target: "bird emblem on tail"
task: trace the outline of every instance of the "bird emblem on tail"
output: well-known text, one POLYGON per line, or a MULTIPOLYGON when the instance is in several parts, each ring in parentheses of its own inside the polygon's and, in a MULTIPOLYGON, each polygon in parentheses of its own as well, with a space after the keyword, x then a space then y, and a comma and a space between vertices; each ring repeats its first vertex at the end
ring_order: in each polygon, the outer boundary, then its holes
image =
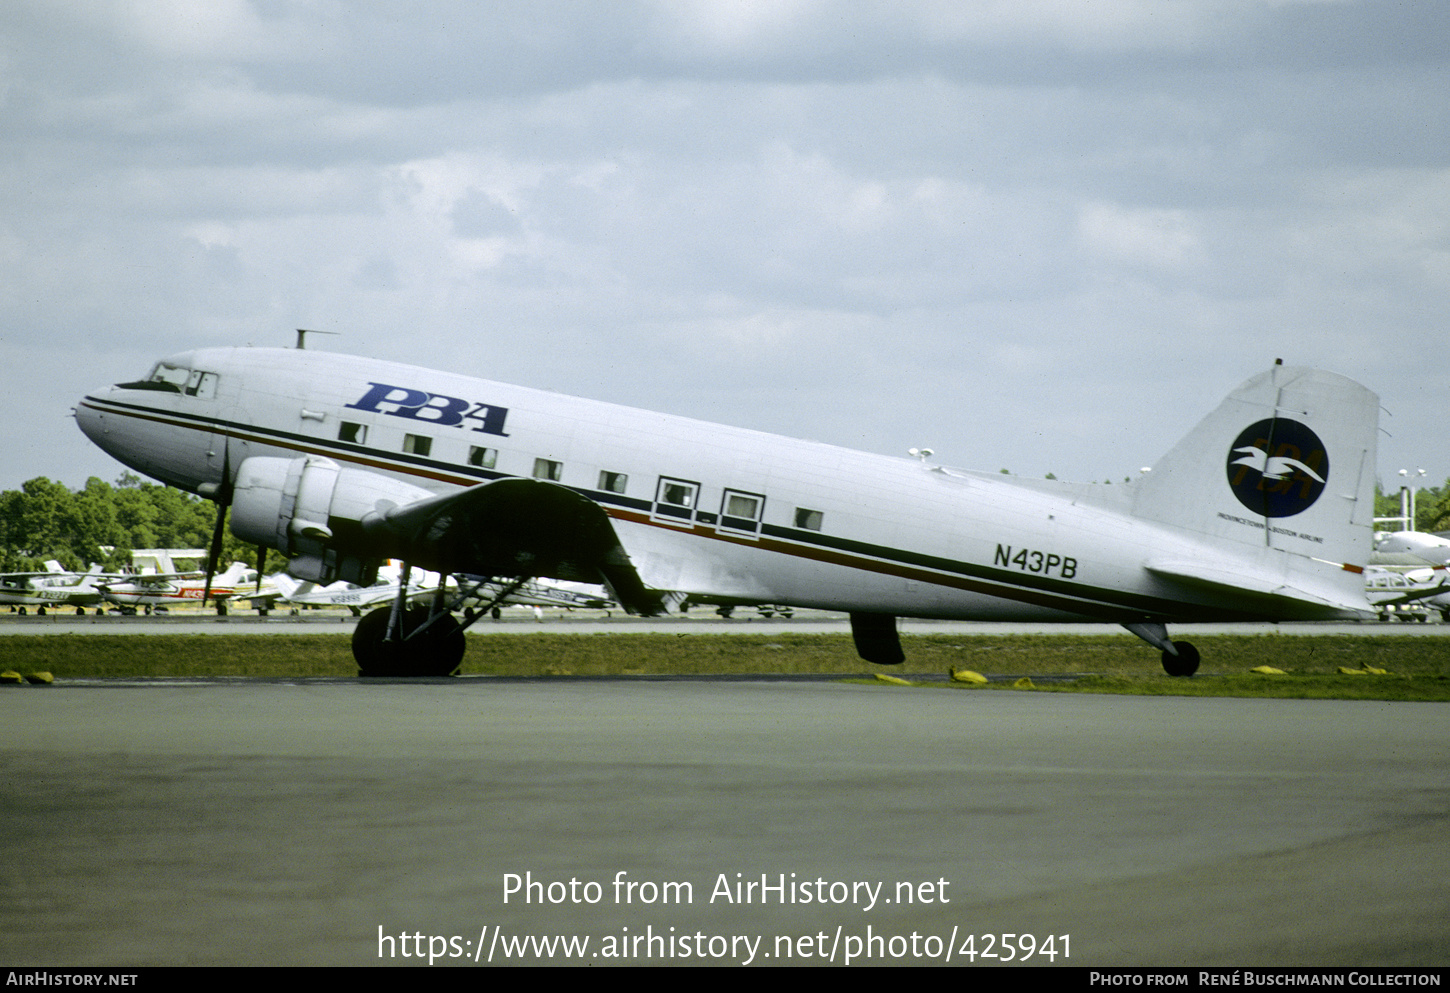
POLYGON ((1291 475, 1296 471, 1304 473, 1321 484, 1326 480, 1309 466, 1300 460, 1283 456, 1270 457, 1266 451, 1251 445, 1234 449, 1233 454, 1241 454, 1245 457, 1232 461, 1231 465, 1247 466, 1254 469, 1267 479, 1279 480, 1291 475))

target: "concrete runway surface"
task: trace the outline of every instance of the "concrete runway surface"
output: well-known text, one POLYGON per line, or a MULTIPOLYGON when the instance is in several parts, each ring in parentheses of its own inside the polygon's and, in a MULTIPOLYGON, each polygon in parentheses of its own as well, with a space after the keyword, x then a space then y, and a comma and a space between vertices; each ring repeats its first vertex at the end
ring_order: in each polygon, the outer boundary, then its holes
POLYGON ((1432 965, 1449 961, 1450 710, 1439 704, 1118 697, 849 685, 830 681, 474 679, 407 683, 336 680, 68 684, 0 690, 4 775, 0 780, 0 961, 30 965, 345 965, 501 962, 520 939, 588 938, 580 955, 525 945, 523 960, 556 963, 808 963, 923 964, 1037 948, 1030 965, 1432 965))

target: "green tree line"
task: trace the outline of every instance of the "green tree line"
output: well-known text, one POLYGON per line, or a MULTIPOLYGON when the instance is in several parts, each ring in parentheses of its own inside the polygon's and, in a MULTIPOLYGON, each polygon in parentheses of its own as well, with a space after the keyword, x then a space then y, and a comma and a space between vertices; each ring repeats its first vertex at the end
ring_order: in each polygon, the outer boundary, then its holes
MULTIPOLYGON (((142 481, 140 477, 126 472, 112 485, 92 476, 79 491, 41 476, 23 483, 20 489, 0 492, 0 572, 41 571, 46 560, 56 559, 67 569, 79 571, 96 562, 109 571, 117 571, 131 564, 131 551, 140 548, 209 548, 217 515, 215 504, 171 487, 142 481)), ((222 561, 255 561, 255 550, 226 533, 222 561)))
MULTIPOLYGON (((1450 478, 1441 487, 1418 487, 1415 494, 1414 531, 1439 532, 1450 530, 1450 478)), ((1384 491, 1377 487, 1375 516, 1379 518, 1399 517, 1401 513, 1401 492, 1398 488, 1384 491)), ((1384 530, 1397 530, 1403 527, 1399 524, 1385 524, 1384 530)))

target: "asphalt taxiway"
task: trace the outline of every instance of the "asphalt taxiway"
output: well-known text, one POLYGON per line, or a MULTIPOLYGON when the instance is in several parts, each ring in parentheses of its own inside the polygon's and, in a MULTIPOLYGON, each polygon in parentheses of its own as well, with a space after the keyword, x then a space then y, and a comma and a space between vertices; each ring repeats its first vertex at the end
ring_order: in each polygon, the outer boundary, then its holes
POLYGON ((0 780, 0 960, 48 965, 245 964, 345 965, 504 962, 518 940, 589 939, 586 946, 526 946, 526 960, 566 964, 824 963, 927 964, 1053 948, 1033 965, 1433 965, 1449 959, 1450 720, 1443 704, 1084 696, 751 680, 503 680, 475 677, 414 683, 352 680, 110 681, 0 690, 4 775, 0 780))

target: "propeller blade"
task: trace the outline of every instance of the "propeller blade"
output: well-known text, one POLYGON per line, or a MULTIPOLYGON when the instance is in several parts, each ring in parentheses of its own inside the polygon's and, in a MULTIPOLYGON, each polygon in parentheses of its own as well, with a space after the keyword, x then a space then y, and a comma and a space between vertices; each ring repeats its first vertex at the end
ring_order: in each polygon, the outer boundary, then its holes
POLYGON ((221 547, 224 535, 227 506, 219 497, 217 516, 207 562, 205 582, 202 603, 203 608, 210 598, 212 583, 217 567, 221 552, 221 547))

